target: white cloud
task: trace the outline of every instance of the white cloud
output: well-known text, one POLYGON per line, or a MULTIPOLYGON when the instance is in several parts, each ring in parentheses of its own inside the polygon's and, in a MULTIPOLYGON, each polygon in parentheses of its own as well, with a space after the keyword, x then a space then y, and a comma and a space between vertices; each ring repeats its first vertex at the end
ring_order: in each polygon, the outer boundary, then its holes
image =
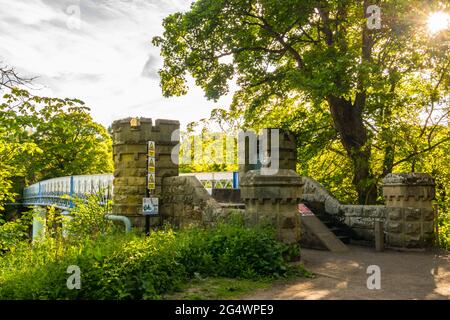
POLYGON ((229 104, 231 97, 225 97, 216 104, 205 99, 202 91, 191 83, 191 90, 187 96, 176 98, 163 98, 159 86, 157 71, 162 64, 158 49, 151 45, 152 37, 162 33, 161 20, 170 13, 188 9, 191 2, 183 0, 0 0, 0 59, 16 68, 25 75, 39 76, 37 82, 46 87, 38 94, 43 94, 64 97, 75 97, 85 101, 91 108, 95 120, 107 126, 115 119, 130 116, 177 119, 184 125, 188 123, 208 116, 213 107, 225 107, 229 104), (68 20, 76 18, 69 8, 75 5, 80 9, 80 29, 68 28, 68 20))

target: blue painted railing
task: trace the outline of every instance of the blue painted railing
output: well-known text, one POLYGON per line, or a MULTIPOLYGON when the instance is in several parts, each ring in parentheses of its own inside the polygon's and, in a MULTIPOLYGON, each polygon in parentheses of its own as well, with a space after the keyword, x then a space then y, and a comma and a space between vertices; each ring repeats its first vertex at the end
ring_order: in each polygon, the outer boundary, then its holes
MULTIPOLYGON (((61 177, 42 181, 25 188, 23 196, 23 204, 29 206, 54 206, 61 209, 70 209, 75 205, 71 199, 75 198, 84 199, 93 194, 101 196, 99 200, 101 204, 107 204, 108 200, 112 200, 113 192, 113 174, 98 174, 96 175, 85 175, 61 177)), ((238 188, 238 177, 237 173, 229 172, 214 172, 212 173, 188 173, 180 175, 194 175, 210 193, 212 189, 221 188, 238 188)))
POLYGON ((25 188, 23 196, 23 204, 28 205, 53 206, 64 209, 68 209, 73 208, 73 203, 72 198, 86 199, 90 195, 99 195, 99 203, 105 204, 112 199, 113 189, 113 174, 98 174, 96 175, 85 175, 61 177, 42 181, 25 188))

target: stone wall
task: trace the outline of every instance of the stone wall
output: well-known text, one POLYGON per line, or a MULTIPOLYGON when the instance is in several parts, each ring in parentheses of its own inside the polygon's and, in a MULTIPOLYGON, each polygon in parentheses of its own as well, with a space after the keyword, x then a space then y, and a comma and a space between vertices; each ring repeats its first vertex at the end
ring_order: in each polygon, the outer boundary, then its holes
POLYGON ((434 213, 432 203, 434 196, 434 181, 428 174, 416 173, 402 173, 400 174, 391 174, 383 179, 383 193, 386 199, 386 205, 343 205, 316 181, 308 177, 303 177, 304 192, 300 200, 311 208, 316 214, 326 214, 347 225, 358 239, 374 242, 375 234, 375 221, 382 221, 384 225, 384 230, 386 237, 386 244, 391 247, 426 247, 431 245, 433 241, 434 221, 434 213))
POLYGON ((292 170, 285 169, 281 169, 274 175, 263 175, 260 170, 249 170, 241 179, 241 196, 245 204, 245 216, 246 220, 249 225, 260 225, 269 224, 276 228, 278 239, 286 243, 291 244, 300 242, 300 216, 298 210, 298 202, 300 198, 302 186, 301 178, 292 170))
MULTIPOLYGON (((261 134, 255 135, 256 143, 255 154, 249 154, 253 151, 249 146, 249 141, 248 137, 244 142, 243 137, 239 137, 239 173, 241 178, 246 172, 253 170, 257 170, 264 166, 263 164, 265 159, 260 158, 265 156, 272 157, 277 157, 277 163, 273 165, 280 169, 296 170, 297 150, 295 136, 289 131, 281 129, 263 129, 261 134), (256 157, 256 163, 252 163, 253 157, 256 157), (276 151, 272 151, 272 147, 276 147, 276 151), (278 141, 272 141, 272 139, 276 139, 278 141)), ((271 166, 266 164, 266 167, 271 166)))
POLYGON ((349 227, 353 232, 356 238, 367 241, 372 242, 374 241, 374 224, 376 220, 386 221, 387 207, 383 205, 374 205, 370 206, 360 205, 346 205, 342 204, 326 189, 319 183, 313 179, 308 177, 302 177, 304 185, 301 201, 308 205, 316 214, 328 214, 349 227))
POLYGON ((163 187, 160 210, 163 221, 166 221, 177 227, 181 227, 194 224, 211 224, 226 216, 230 213, 223 209, 220 205, 206 190, 198 179, 194 176, 178 176, 176 177, 163 178, 163 187))
POLYGON ((241 192, 241 197, 245 204, 245 218, 248 225, 259 225, 270 224, 276 229, 279 240, 289 244, 299 243, 301 234, 300 217, 297 206, 302 190, 302 180, 296 173, 296 144, 294 135, 288 131, 280 129, 264 129, 262 134, 258 136, 258 160, 259 166, 255 166, 250 163, 250 151, 246 145, 240 159, 239 176, 241 192))

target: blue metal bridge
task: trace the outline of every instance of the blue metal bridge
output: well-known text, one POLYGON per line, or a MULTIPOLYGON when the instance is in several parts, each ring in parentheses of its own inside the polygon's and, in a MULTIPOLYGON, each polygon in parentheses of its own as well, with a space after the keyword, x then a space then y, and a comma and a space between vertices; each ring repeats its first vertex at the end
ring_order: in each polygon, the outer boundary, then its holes
MULTIPOLYGON (((42 181, 25 188, 24 191, 22 204, 28 206, 53 206, 57 208, 65 210, 73 208, 74 204, 72 198, 86 199, 90 195, 97 195, 101 204, 106 204, 113 196, 113 174, 96 174, 94 175, 84 175, 61 177, 42 181)), ((216 188, 237 188, 237 172, 213 172, 211 173, 189 173, 180 175, 195 175, 209 193, 216 188)))

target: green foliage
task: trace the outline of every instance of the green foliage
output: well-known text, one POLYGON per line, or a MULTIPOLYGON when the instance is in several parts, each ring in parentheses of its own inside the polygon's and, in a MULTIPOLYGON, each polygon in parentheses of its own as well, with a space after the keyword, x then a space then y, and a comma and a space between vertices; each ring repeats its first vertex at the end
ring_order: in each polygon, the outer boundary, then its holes
POLYGON ((283 254, 286 249, 284 245, 273 240, 273 236, 269 232, 256 229, 248 229, 236 224, 220 224, 217 228, 201 230, 196 228, 183 232, 182 237, 184 238, 182 250, 182 264, 186 267, 186 271, 191 275, 195 273, 199 273, 203 275, 208 275, 228 277, 238 277, 251 278, 259 275, 272 276, 278 276, 286 273, 286 266, 283 259, 283 254))
POLYGON ((33 213, 29 212, 22 215, 21 217, 11 221, 6 222, 2 220, 0 215, 0 255, 4 252, 12 250, 23 241, 27 239, 29 230, 31 223, 33 213))
POLYGON ((447 250, 450 250, 450 216, 449 212, 442 212, 439 216, 438 222, 439 234, 438 236, 439 246, 447 250))
POLYGON ((20 244, 14 251, 0 258, 0 299, 159 299, 161 295, 179 289, 181 284, 194 277, 218 275, 243 278, 277 277, 287 275, 288 267, 282 256, 287 247, 275 241, 268 230, 248 229, 239 224, 221 225, 207 229, 196 228, 175 232, 169 228, 156 232, 147 237, 130 234, 110 234, 75 242, 49 237, 31 246, 25 243, 20 244), (81 290, 69 290, 66 286, 68 275, 66 271, 69 265, 78 265, 81 271, 81 290))
POLYGON ((94 194, 87 195, 87 199, 74 198, 72 199, 74 206, 71 212, 71 218, 66 217, 65 225, 66 223, 67 232, 71 239, 78 239, 90 238, 94 239, 100 236, 113 231, 113 222, 105 219, 105 216, 109 211, 111 207, 111 203, 101 205, 101 192, 94 194))
POLYGON ((88 109, 81 100, 73 99, 65 99, 34 96, 25 90, 13 88, 3 95, 3 99, 0 103, 0 210, 5 202, 13 201, 15 195, 12 191, 13 185, 12 181, 16 177, 24 177, 25 183, 29 184, 49 178, 69 175, 103 173, 112 172, 112 143, 111 138, 104 127, 93 121, 88 109))
POLYGON ((216 100, 228 92, 230 83, 235 80, 239 88, 235 93, 229 111, 215 109, 212 120, 241 120, 241 128, 279 127, 292 130, 297 136, 299 145, 299 168, 301 172, 312 176, 340 194, 346 202, 364 202, 364 195, 370 195, 370 203, 375 200, 375 189, 381 178, 388 173, 399 170, 404 162, 409 162, 449 143, 448 125, 449 71, 447 38, 448 30, 432 36, 427 31, 426 24, 429 13, 440 10, 448 11, 448 5, 441 1, 391 0, 379 2, 382 18, 382 29, 369 31, 365 26, 368 1, 274 0, 216 0, 197 0, 187 12, 172 14, 164 19, 164 36, 154 38, 153 43, 161 48, 164 64, 160 72, 162 92, 166 96, 186 94, 186 80, 189 73, 209 98, 216 100), (343 165, 341 171, 335 164, 341 161, 343 165), (317 169, 323 165, 327 167, 323 172, 317 169), (346 187, 338 188, 340 179, 346 187))
POLYGON ((216 172, 235 171, 238 169, 237 162, 237 138, 229 133, 213 133, 204 128, 200 134, 195 134, 191 129, 181 135, 180 157, 180 171, 185 173, 196 172, 216 172))

